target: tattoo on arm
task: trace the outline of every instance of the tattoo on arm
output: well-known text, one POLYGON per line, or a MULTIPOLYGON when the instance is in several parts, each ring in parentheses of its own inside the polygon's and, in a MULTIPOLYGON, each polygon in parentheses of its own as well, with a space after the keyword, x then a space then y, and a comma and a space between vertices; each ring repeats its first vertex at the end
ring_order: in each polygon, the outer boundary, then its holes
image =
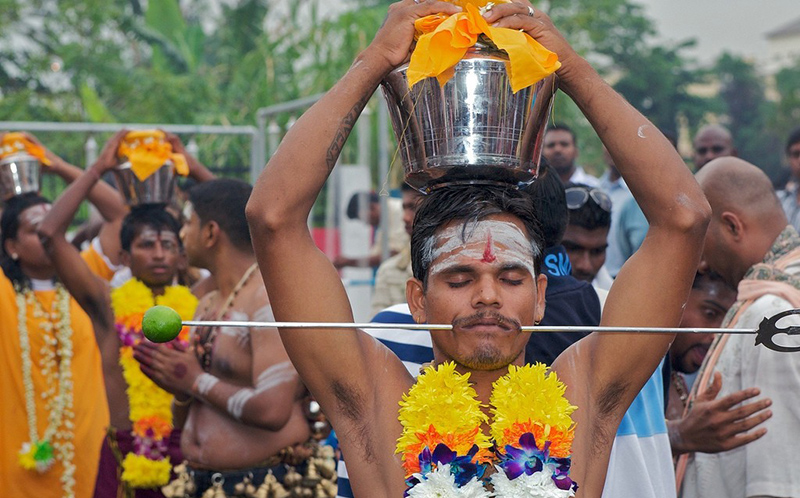
POLYGON ((363 109, 373 94, 371 94, 362 96, 359 100, 343 118, 331 144, 326 153, 326 164, 329 173, 333 169, 346 141, 363 109))

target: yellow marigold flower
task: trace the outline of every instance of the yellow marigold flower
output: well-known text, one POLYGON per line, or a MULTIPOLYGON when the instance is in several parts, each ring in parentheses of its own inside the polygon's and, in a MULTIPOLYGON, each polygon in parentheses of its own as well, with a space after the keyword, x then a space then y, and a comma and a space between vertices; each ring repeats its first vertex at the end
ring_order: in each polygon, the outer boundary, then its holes
POLYGON ((155 305, 152 292, 144 283, 134 278, 111 292, 111 302, 113 311, 115 316, 118 321, 123 318, 133 314, 143 314, 146 310, 155 305))
POLYGON ((188 288, 184 286, 173 286, 167 287, 163 295, 156 297, 156 304, 170 307, 178 313, 183 321, 192 319, 198 303, 198 299, 194 296, 188 288))
POLYGON ((566 388, 554 372, 548 373, 548 368, 542 363, 520 367, 510 366, 508 374, 497 380, 494 384, 490 402, 493 415, 492 438, 500 444, 517 444, 518 441, 506 441, 503 434, 516 423, 532 422, 544 427, 548 426, 566 434, 574 424, 570 416, 576 408, 563 396, 566 388))
POLYGON ((123 472, 122 479, 132 487, 137 488, 152 488, 162 486, 167 484, 169 480, 171 468, 171 464, 169 458, 158 460, 151 460, 141 455, 136 455, 133 453, 128 453, 122 463, 123 472))
POLYGON ((129 402, 130 420, 135 421, 145 417, 154 416, 159 417, 172 423, 171 407, 172 395, 160 388, 147 377, 141 370, 139 364, 133 357, 132 347, 122 347, 120 351, 120 363, 123 369, 123 375, 128 385, 127 391, 129 402))
POLYGON ((487 416, 483 413, 475 391, 469 384, 469 374, 462 375, 455 371, 455 363, 449 362, 436 367, 428 366, 400 403, 399 419, 404 429, 397 445, 397 452, 404 455, 417 451, 417 457, 423 446, 419 444, 424 440, 432 451, 439 442, 444 442, 443 438, 435 435, 451 435, 450 443, 459 445, 459 454, 465 454, 475 443, 481 449, 489 448, 491 443, 488 437, 480 432, 480 425, 488 422, 487 416), (469 437, 463 438, 466 433, 469 437))

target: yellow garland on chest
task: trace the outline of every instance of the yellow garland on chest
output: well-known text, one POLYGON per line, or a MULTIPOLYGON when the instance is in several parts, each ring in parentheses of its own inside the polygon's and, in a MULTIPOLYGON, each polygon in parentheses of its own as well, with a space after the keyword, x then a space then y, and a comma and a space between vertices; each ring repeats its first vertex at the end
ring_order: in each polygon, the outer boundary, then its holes
MULTIPOLYGON (((186 286, 171 286, 166 288, 163 295, 155 296, 145 284, 135 278, 111 292, 111 303, 117 329, 122 344, 119 354, 119 362, 123 370, 123 376, 128 386, 126 392, 129 404, 129 418, 133 425, 133 432, 138 445, 143 441, 165 447, 163 440, 170 435, 172 428, 172 415, 171 404, 173 396, 156 385, 142 372, 138 362, 134 359, 132 346, 142 340, 141 324, 144 313, 154 305, 168 306, 177 311, 183 320, 189 320, 193 317, 198 301, 186 286)), ((122 464, 123 469, 122 480, 133 488, 149 488, 165 485, 170 477, 171 464, 168 457, 152 458, 132 452, 126 455, 122 464)), ((188 328, 184 327, 176 340, 185 342, 188 338, 188 328)))
POLYGON ((521 435, 530 432, 540 441, 551 441, 550 452, 554 457, 569 457, 575 428, 571 415, 576 408, 564 396, 566 386, 542 363, 519 367, 511 365, 508 374, 495 381, 490 399, 491 437, 481 432, 481 425, 490 421, 469 382, 470 374, 458 374, 452 361, 436 366, 428 366, 400 403, 399 419, 404 430, 397 443, 397 452, 403 456, 403 464, 408 476, 419 471, 419 455, 426 446, 431 452, 441 442, 460 455, 466 455, 474 444, 480 449, 473 459, 478 462, 492 461, 491 447, 495 444, 500 448, 517 444, 521 435))

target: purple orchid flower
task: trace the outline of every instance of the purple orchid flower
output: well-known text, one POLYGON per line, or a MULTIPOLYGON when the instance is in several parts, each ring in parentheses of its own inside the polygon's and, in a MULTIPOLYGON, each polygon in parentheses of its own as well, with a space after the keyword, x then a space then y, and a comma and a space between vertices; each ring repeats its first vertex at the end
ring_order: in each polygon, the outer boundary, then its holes
MULTIPOLYGON (((449 464, 451 473, 455 478, 456 485, 460 487, 465 485, 474 477, 481 480, 486 470, 486 464, 473 463, 473 459, 479 449, 477 445, 473 445, 467 455, 462 456, 458 456, 456 452, 451 450, 447 445, 440 443, 436 447, 432 453, 427 445, 419 455, 420 474, 424 476, 433 471, 440 466, 449 464)), ((409 489, 420 482, 418 478, 412 476, 405 481, 409 489)), ((404 495, 407 496, 408 489, 404 495)))

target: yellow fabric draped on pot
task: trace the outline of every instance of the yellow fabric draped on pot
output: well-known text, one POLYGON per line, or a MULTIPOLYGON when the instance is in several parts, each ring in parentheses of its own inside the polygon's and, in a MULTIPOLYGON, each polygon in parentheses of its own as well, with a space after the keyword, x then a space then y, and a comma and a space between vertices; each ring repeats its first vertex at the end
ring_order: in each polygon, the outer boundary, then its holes
POLYGON ((139 180, 143 181, 154 173, 168 161, 172 161, 176 173, 183 176, 187 176, 189 171, 186 159, 182 154, 174 153, 171 144, 165 140, 165 134, 157 130, 147 130, 145 131, 133 131, 127 134, 120 145, 117 154, 121 158, 126 158, 131 164, 131 169, 139 180))
POLYGON ((426 77, 436 77, 443 86, 452 76, 454 66, 478 40, 479 35, 484 34, 500 49, 505 51, 509 57, 508 69, 512 90, 516 92, 533 84, 555 72, 561 65, 556 54, 550 51, 524 32, 506 28, 496 28, 489 25, 473 2, 465 2, 465 11, 449 16, 435 14, 418 19, 415 23, 417 34, 417 44, 412 54, 407 73, 409 88, 426 77))
POLYGON ((46 156, 44 148, 27 138, 23 133, 17 132, 12 132, 4 134, 0 146, 0 160, 8 156, 22 152, 26 153, 38 159, 44 166, 50 166, 51 162, 46 156))

